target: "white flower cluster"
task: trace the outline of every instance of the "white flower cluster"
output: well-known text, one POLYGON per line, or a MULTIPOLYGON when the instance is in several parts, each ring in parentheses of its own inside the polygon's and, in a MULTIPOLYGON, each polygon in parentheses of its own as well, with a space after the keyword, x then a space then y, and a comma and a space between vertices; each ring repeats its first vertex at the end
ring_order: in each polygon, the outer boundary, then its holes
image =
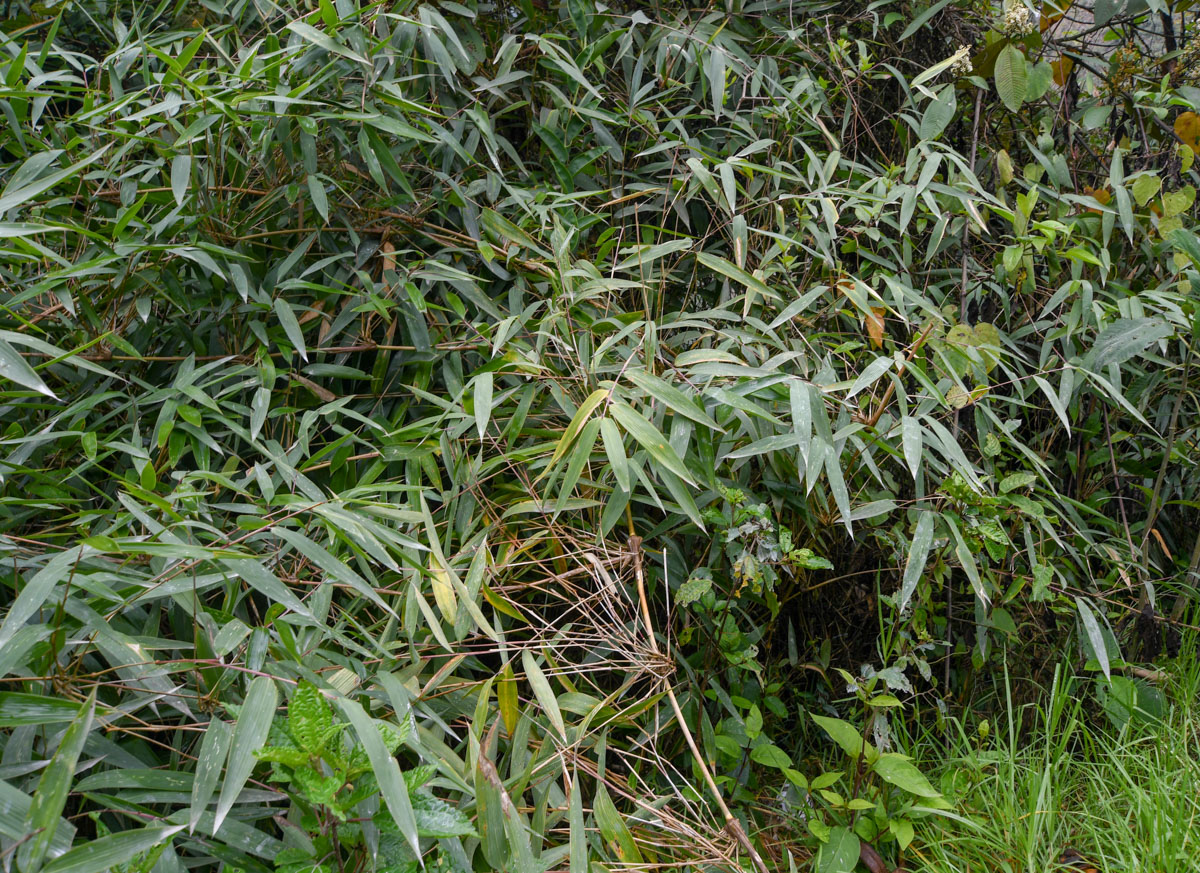
POLYGON ((951 75, 957 78, 969 75, 973 69, 972 61, 970 56, 971 48, 965 45, 961 45, 953 57, 951 65, 949 69, 951 75))
POLYGON ((1018 2, 1014 2, 1005 10, 1001 24, 1001 31, 1010 38, 1019 38, 1027 36, 1033 33, 1037 26, 1037 19, 1033 12, 1018 0, 1018 2))

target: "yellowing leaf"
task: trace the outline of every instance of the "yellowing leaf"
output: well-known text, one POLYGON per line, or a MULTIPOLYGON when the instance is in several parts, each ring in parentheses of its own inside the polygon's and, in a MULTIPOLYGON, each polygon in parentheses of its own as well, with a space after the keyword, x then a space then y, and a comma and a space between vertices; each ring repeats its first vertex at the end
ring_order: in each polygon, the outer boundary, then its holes
POLYGON ((1174 123, 1174 131, 1183 143, 1190 147, 1193 153, 1200 153, 1200 114, 1190 111, 1179 114, 1174 123))
POLYGON ((443 616, 451 626, 455 623, 457 616, 457 600, 448 570, 437 563, 435 558, 431 556, 429 572, 435 602, 443 616))
POLYGON ((1150 174, 1146 174, 1138 177, 1132 184, 1132 192, 1135 200, 1139 207, 1144 206, 1151 198, 1157 194, 1161 187, 1161 181, 1156 175, 1150 174))
POLYGON ((507 662, 498 676, 496 687, 497 697, 502 718, 507 733, 511 737, 516 729, 519 717, 519 701, 517 684, 511 664, 507 662))
POLYGON ((1051 62, 1053 73, 1053 79, 1056 85, 1060 87, 1064 86, 1075 65, 1073 59, 1066 57, 1061 57, 1051 62))
POLYGON ((1196 190, 1190 184, 1179 190, 1163 194, 1162 199, 1164 216, 1168 218, 1182 214, 1192 206, 1196 198, 1196 190))

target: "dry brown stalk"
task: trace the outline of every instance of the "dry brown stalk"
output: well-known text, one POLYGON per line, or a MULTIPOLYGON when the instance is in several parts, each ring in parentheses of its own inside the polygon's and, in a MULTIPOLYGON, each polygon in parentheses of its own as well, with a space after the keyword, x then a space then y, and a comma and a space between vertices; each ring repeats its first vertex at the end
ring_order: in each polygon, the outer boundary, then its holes
MULTIPOLYGON (((758 873, 768 873, 768 869, 737 818, 733 815, 725 801, 697 745, 668 679, 664 677, 663 681, 666 694, 686 742, 705 781, 724 818, 725 827, 737 840, 750 856, 758 873)), ((651 648, 656 655, 660 655, 650 614, 645 587, 640 536, 630 535, 629 548, 634 567, 638 597, 651 648)))

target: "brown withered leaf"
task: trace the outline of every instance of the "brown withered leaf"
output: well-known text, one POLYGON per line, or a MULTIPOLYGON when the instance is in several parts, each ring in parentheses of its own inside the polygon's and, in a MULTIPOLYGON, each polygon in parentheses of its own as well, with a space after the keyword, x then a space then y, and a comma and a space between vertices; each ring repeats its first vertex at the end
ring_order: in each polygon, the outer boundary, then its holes
POLYGON ((871 307, 865 319, 866 330, 872 347, 877 348, 882 348, 885 327, 884 318, 886 310, 882 307, 871 307))

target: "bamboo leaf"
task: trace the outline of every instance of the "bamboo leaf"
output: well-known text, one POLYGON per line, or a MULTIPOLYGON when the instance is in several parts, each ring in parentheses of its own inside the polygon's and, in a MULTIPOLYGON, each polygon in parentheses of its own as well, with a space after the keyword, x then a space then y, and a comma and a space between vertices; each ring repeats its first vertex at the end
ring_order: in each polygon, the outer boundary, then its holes
POLYGON ((214 830, 218 830, 234 804, 250 776, 257 761, 255 754, 263 745, 275 715, 278 698, 274 681, 267 676, 257 676, 251 681, 231 735, 225 777, 221 786, 214 818, 214 830))
POLYGON ((64 734, 55 753, 40 778, 25 820, 25 830, 29 839, 18 848, 17 860, 21 873, 36 873, 41 868, 56 833, 60 818, 65 807, 78 759, 90 730, 95 708, 96 698, 94 690, 64 734))
POLYGON ((545 675, 530 651, 526 650, 522 652, 522 663, 526 678, 529 682, 540 705, 561 739, 566 742, 566 730, 557 699, 545 675))

